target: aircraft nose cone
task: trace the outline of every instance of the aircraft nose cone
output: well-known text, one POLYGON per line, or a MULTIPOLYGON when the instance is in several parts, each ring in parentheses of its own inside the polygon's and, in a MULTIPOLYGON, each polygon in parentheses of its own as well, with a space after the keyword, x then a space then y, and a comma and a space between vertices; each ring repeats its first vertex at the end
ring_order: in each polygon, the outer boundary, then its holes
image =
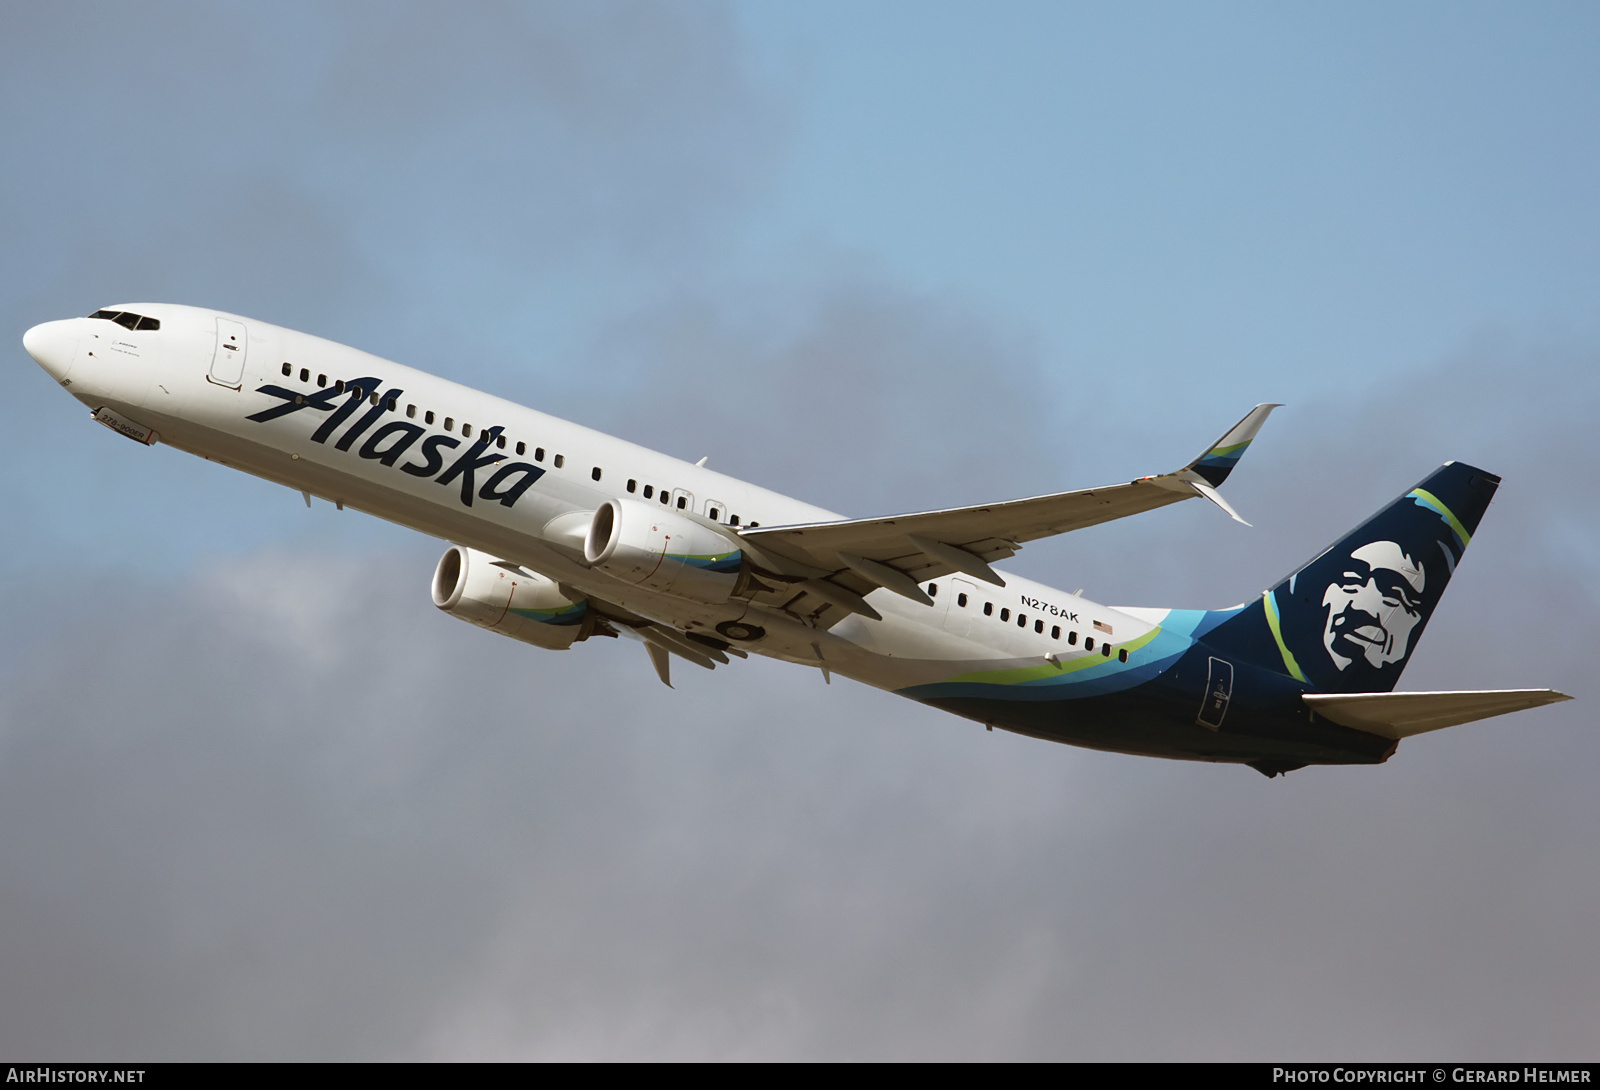
POLYGON ((64 380, 73 362, 78 345, 79 327, 76 320, 69 319, 42 323, 27 330, 23 338, 24 348, 46 371, 59 381, 64 380))

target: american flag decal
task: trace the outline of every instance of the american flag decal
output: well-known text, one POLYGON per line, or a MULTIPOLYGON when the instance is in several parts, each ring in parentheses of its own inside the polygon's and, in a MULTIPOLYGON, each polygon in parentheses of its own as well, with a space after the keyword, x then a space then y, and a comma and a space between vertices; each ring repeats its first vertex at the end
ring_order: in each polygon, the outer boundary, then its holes
POLYGON ((1109 635, 1114 633, 1112 626, 1097 620, 1093 622, 1095 630, 1109 635))

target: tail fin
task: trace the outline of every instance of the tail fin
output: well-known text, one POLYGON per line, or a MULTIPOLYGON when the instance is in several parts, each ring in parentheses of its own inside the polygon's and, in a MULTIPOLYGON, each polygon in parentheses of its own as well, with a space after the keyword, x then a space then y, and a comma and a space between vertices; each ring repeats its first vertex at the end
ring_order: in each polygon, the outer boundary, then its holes
POLYGON ((1500 482, 1500 478, 1470 466, 1451 461, 1208 634, 1211 647, 1289 675, 1326 693, 1391 692, 1500 482))

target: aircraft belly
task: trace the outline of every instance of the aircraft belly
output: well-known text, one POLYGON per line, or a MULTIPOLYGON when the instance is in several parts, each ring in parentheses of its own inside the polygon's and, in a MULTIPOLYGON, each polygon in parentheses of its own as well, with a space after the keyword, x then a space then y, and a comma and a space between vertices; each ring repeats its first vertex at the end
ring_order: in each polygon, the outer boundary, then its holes
POLYGON ((1210 761, 1341 764, 1382 762, 1394 751, 1390 741, 1334 724, 1308 714, 1300 697, 1305 687, 1286 677, 1241 664, 1226 713, 1208 724, 1203 719, 1214 652, 1180 633, 1155 630, 1148 644, 1134 650, 1128 664, 1093 653, 1057 662, 984 663, 966 673, 946 673, 940 680, 901 689, 900 694, 985 724, 1022 734, 1102 750, 1210 761))
POLYGON ((1202 761, 1244 763, 1267 761, 1307 764, 1381 764, 1396 748, 1389 740, 1313 722, 1286 709, 1238 716, 1223 729, 1212 731, 1196 723, 1192 699, 1178 698, 1171 692, 1133 690, 1105 696, 1026 702, 964 697, 924 699, 928 705, 1011 732, 1098 750, 1202 761))
MULTIPOLYGON (((758 640, 738 644, 749 652, 831 670, 878 687, 893 688, 924 678, 921 673, 876 668, 885 660, 787 614, 736 599, 723 603, 707 603, 642 589, 601 574, 567 556, 541 538, 540 531, 556 515, 586 510, 575 505, 594 497, 569 486, 556 496, 546 486, 548 476, 511 511, 490 502, 467 508, 455 504, 455 494, 428 481, 396 476, 392 471, 359 475, 360 462, 347 471, 323 464, 327 449, 301 440, 302 456, 183 418, 136 408, 141 422, 156 428, 167 445, 323 499, 521 564, 594 597, 677 629, 715 635, 715 625, 733 619, 759 625, 765 634, 758 640), (429 497, 427 489, 438 491, 439 498, 429 497)), ((286 447, 297 441, 279 437, 286 447)))
POLYGON ((1226 762, 1274 760, 1302 763, 1374 763, 1387 758, 1391 743, 1326 723, 1309 735, 1303 722, 1282 723, 1240 702, 1220 731, 1205 730, 1193 721, 1199 690, 1190 695, 1172 668, 1194 645, 1181 634, 1154 627, 1134 642, 1131 664, 1093 652, 1052 659, 1001 653, 974 640, 927 627, 890 624, 854 617, 832 629, 814 628, 784 612, 736 599, 715 605, 649 591, 606 577, 553 549, 539 534, 550 519, 593 497, 561 480, 544 480, 511 511, 490 502, 467 508, 443 501, 457 498, 428 481, 395 476, 357 461, 348 470, 325 464, 329 451, 303 437, 275 437, 288 451, 186 418, 153 410, 154 399, 138 404, 107 402, 159 431, 165 444, 445 540, 458 542, 527 566, 574 588, 680 630, 713 633, 718 622, 735 619, 762 626, 762 638, 738 645, 746 651, 830 671, 1005 730, 1079 746, 1126 753, 1226 762), (1167 685, 1152 684, 1165 673, 1167 685))
MULTIPOLYGON (((497 503, 453 510, 438 500, 402 487, 412 479, 400 478, 399 486, 326 465, 312 455, 322 449, 307 443, 308 456, 294 457, 293 453, 183 418, 135 408, 140 423, 155 427, 166 445, 244 472, 445 540, 458 542, 538 569, 554 577, 558 576, 546 568, 584 570, 564 559, 538 539, 535 529, 548 520, 547 513, 530 502, 528 511, 508 512, 497 503)), ((418 491, 434 486, 444 499, 447 490, 422 479, 414 486, 418 491)))

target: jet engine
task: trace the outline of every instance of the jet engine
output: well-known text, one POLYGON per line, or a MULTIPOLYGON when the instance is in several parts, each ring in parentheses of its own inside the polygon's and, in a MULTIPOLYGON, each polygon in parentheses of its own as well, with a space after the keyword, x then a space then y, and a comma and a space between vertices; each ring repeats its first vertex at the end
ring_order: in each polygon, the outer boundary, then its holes
POLYGON ((553 580, 474 549, 452 545, 440 559, 432 580, 433 604, 450 615, 511 638, 549 649, 564 650, 589 634, 587 599, 566 597, 553 580))
POLYGON ((740 543, 735 536, 670 510, 632 499, 618 498, 609 500, 595 511, 585 540, 584 557, 592 567, 618 579, 653 590, 711 602, 724 602, 733 594, 744 561, 740 543))

